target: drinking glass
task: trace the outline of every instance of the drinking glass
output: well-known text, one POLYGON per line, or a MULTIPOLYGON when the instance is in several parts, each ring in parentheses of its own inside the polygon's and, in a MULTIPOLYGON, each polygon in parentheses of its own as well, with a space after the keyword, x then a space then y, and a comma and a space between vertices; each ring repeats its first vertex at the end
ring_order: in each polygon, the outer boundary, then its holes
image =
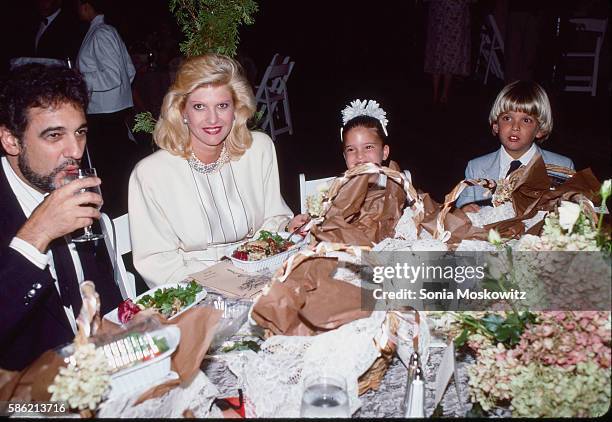
MULTIPOLYGON (((105 236, 102 234, 94 233, 91 225, 84 227, 84 234, 80 236, 71 238, 73 242, 84 242, 102 239, 105 236)), ((78 179, 82 179, 90 177, 97 177, 96 168, 84 168, 86 169, 79 168, 77 174, 71 175, 66 176, 65 181, 66 183, 72 180, 78 179)), ((100 185, 84 189, 81 189, 81 193, 88 191, 97 193, 101 195, 100 185)), ((93 206, 99 209, 98 205, 92 204, 88 204, 85 206, 93 206)))
POLYGON ((346 381, 342 375, 327 371, 329 372, 314 374, 306 377, 304 381, 304 388, 301 406, 300 416, 309 418, 338 417, 346 418, 350 417, 350 413, 348 397, 346 386, 346 381))

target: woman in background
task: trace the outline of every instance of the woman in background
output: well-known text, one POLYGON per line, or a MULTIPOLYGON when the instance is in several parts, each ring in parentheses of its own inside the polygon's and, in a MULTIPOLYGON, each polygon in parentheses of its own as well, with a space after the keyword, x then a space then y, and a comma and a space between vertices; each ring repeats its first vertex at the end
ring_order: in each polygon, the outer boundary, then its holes
POLYGON ((433 82, 433 104, 440 104, 444 105, 448 103, 453 76, 468 76, 470 72, 470 27, 469 0, 430 0, 427 25, 427 34, 424 67, 426 73, 432 74, 433 82))

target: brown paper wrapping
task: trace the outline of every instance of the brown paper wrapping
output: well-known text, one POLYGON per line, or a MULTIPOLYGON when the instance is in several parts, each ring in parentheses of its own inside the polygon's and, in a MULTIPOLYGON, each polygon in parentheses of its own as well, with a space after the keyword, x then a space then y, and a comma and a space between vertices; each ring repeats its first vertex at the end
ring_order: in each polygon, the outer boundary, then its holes
POLYGON ((371 312, 362 309, 361 289, 343 281, 333 279, 332 275, 337 265, 337 259, 317 256, 306 259, 296 266, 287 279, 283 282, 274 281, 270 286, 268 293, 260 297, 253 308, 252 316, 259 326, 269 329, 274 335, 286 335, 309 336, 332 330, 354 320, 370 316, 371 312))
POLYGON ((49 350, 44 353, 34 362, 22 371, 7 371, 1 370, 3 375, 0 379, 5 382, 0 387, 0 401, 20 401, 24 402, 35 401, 49 401, 51 396, 47 389, 57 374, 60 367, 66 365, 61 357, 54 350, 49 350))
MULTIPOLYGON (((371 174, 360 174, 352 177, 342 186, 325 215, 324 221, 319 225, 315 225, 311 231, 314 238, 319 241, 365 246, 370 246, 394 235, 395 226, 401 217, 406 202, 407 196, 402 186, 388 177, 385 188, 379 188, 370 183, 371 174)), ((399 167, 392 161, 389 168, 398 171, 399 167)))
MULTIPOLYGON (((516 217, 484 226, 483 228, 473 227, 468 217, 459 209, 450 208, 461 192, 459 184, 450 194, 446 196, 444 205, 437 203, 426 194, 422 195, 424 210, 424 217, 418 227, 425 230, 434 235, 437 229, 437 220, 443 215, 443 228, 452 234, 447 244, 452 245, 457 244, 466 239, 487 240, 489 229, 495 229, 504 238, 515 238, 526 233, 523 221, 532 217, 539 211, 553 211, 558 204, 560 200, 571 200, 577 203, 582 197, 595 202, 600 184, 590 169, 581 170, 552 190, 553 181, 547 172, 547 167, 539 154, 526 167, 519 169, 514 177, 518 178, 511 196, 516 217)), ((544 223, 540 223, 529 229, 529 234, 539 235, 544 223)))
POLYGON ((149 399, 159 397, 183 382, 191 380, 198 372, 202 361, 212 341, 218 323, 223 311, 207 307, 194 307, 170 321, 156 314, 163 325, 177 325, 181 331, 181 337, 179 345, 172 357, 172 370, 179 374, 179 379, 170 381, 153 387, 142 394, 133 405, 139 404, 149 399))
MULTIPOLYGON (((141 403, 148 399, 158 397, 181 383, 190 379, 195 376, 212 340, 222 312, 213 308, 203 307, 194 307, 170 321, 155 313, 140 312, 134 318, 135 322, 150 316, 155 317, 162 325, 177 325, 181 330, 181 338, 177 350, 172 357, 172 369, 179 374, 179 379, 156 386, 142 394, 135 404, 141 403)), ((52 395, 46 391, 57 374, 60 366, 65 366, 64 359, 53 350, 48 350, 29 366, 21 371, 8 371, 0 370, 0 401, 48 401, 52 395)), ((123 331, 120 327, 104 319, 97 334, 101 335, 118 334, 123 331)))

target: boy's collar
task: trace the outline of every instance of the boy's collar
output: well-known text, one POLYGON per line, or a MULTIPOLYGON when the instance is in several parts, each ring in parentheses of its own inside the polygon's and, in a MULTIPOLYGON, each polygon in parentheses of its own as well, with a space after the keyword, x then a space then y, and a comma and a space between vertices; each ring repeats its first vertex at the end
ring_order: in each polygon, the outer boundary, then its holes
POLYGON ((509 155, 503 146, 500 147, 501 154, 500 152, 500 159, 504 162, 510 163, 512 161, 517 160, 521 161, 522 165, 528 164, 529 162, 538 151, 538 148, 535 143, 532 143, 531 147, 520 157, 516 159, 509 155))

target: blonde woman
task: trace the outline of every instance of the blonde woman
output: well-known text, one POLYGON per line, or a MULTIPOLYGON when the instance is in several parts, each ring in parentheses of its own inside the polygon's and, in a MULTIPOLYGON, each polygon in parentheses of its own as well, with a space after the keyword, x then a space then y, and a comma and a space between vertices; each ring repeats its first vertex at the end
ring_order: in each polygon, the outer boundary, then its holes
POLYGON ((155 142, 161 149, 138 163, 131 175, 129 186, 129 213, 134 265, 150 287, 178 281, 219 261, 226 253, 228 246, 253 235, 260 229, 279 231, 284 229, 292 231, 306 221, 301 215, 292 219, 292 213, 281 196, 276 155, 273 143, 265 133, 249 131, 245 123, 255 113, 255 102, 251 88, 236 61, 224 56, 211 54, 187 59, 177 72, 176 79, 164 99, 160 116, 153 135, 155 142))

